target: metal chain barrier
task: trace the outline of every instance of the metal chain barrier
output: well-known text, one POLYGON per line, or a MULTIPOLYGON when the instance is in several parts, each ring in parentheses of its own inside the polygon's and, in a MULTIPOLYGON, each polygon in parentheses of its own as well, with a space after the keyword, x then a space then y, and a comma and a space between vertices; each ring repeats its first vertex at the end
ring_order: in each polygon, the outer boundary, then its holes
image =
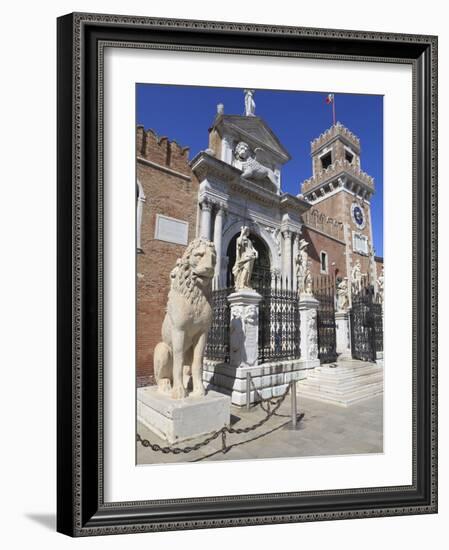
MULTIPOLYGON (((276 404, 276 398, 268 397, 270 398, 263 398, 261 394, 255 385, 252 377, 249 377, 250 382, 252 387, 259 398, 257 402, 253 407, 254 408, 260 406, 263 411, 267 414, 275 415, 279 417, 290 418, 292 415, 282 414, 276 412, 279 407, 277 407, 275 411, 271 413, 271 406, 276 404)), ((290 382, 287 391, 288 393, 292 385, 292 382, 290 382)))
POLYGON ((266 414, 260 421, 250 426, 243 428, 233 428, 226 426, 215 432, 203 440, 191 446, 179 447, 162 446, 156 443, 152 443, 147 439, 143 438, 137 433, 137 442, 141 443, 143 447, 148 448, 156 452, 161 452, 164 454, 187 454, 191 452, 196 451, 210 443, 221 435, 222 445, 222 452, 225 453, 233 446, 228 446, 226 440, 226 434, 245 434, 259 428, 267 422, 276 412, 285 400, 292 386, 292 382, 290 382, 285 392, 278 398, 274 402, 273 398, 264 399, 264 402, 269 402, 269 408, 268 410, 263 409, 266 414), (270 405, 274 405, 272 410, 270 405))

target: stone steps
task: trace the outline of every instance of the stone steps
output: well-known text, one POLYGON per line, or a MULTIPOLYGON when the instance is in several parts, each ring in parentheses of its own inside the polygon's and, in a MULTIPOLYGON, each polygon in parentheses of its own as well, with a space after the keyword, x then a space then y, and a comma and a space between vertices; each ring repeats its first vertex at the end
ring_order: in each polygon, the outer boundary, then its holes
POLYGON ((360 401, 383 393, 383 368, 377 364, 356 361, 338 365, 335 369, 328 366, 320 366, 313 371, 309 371, 307 379, 298 383, 298 393, 301 398, 301 396, 322 401, 336 404, 342 406, 347 406, 360 401))

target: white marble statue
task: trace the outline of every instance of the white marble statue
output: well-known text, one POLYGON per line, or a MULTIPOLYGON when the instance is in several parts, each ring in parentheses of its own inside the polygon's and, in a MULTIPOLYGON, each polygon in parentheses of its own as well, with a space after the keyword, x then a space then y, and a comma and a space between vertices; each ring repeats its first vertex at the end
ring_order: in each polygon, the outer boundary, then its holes
POLYGON ((344 277, 337 285, 337 311, 347 311, 349 304, 349 297, 348 278, 344 277))
POLYGON ((360 260, 357 260, 351 272, 351 289, 353 294, 359 294, 362 289, 362 278, 361 265, 360 260))
POLYGON ((377 280, 377 298, 379 303, 383 305, 384 299, 384 269, 383 266, 377 280))
POLYGON ((268 167, 263 164, 262 163, 264 155, 263 149, 259 147, 256 148, 253 155, 249 146, 246 142, 241 141, 236 145, 234 153, 235 157, 242 163, 242 177, 257 180, 262 180, 266 178, 277 188, 279 187, 278 179, 275 173, 268 167))
POLYGON ((234 278, 235 291, 245 289, 251 289, 251 278, 255 260, 258 258, 258 253, 249 237, 249 229, 246 225, 241 228, 241 233, 236 242, 236 260, 232 270, 234 278))
POLYGON ((309 256, 307 251, 308 243, 305 239, 301 239, 299 245, 299 249, 295 259, 297 280, 298 287, 298 291, 300 295, 312 295, 312 278, 310 268, 310 263, 309 256))
POLYGON ((249 89, 245 89, 247 90, 244 90, 245 94, 245 116, 255 116, 255 107, 256 107, 254 99, 254 90, 249 89))
POLYGON ((168 296, 166 314, 162 327, 162 340, 154 349, 154 364, 155 376, 159 391, 170 394, 174 399, 180 399, 187 396, 189 383, 191 378, 193 387, 192 396, 199 397, 205 394, 202 378, 203 358, 208 333, 212 319, 211 294, 211 285, 215 270, 216 256, 214 244, 206 239, 199 237, 190 243, 170 274, 171 286, 168 296))

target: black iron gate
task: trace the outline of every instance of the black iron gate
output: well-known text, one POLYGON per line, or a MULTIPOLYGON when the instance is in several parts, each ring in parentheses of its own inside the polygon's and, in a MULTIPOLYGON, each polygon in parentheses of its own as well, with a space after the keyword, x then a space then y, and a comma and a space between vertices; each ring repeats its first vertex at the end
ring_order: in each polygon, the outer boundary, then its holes
POLYGON ((382 305, 376 301, 373 286, 368 286, 353 294, 350 318, 352 357, 361 360, 374 362, 376 359, 376 352, 383 352, 383 330, 382 305))
POLYGON ((336 282, 335 277, 328 275, 323 275, 313 278, 313 295, 319 302, 317 313, 318 356, 321 363, 330 363, 336 361, 337 357, 336 344, 335 304, 335 292, 336 282))
POLYGON ((297 291, 292 288, 290 284, 277 276, 273 276, 268 270, 268 273, 261 273, 253 280, 255 289, 263 296, 259 306, 259 363, 266 363, 272 361, 300 359, 300 317, 297 291))
POLYGON ((230 287, 212 291, 212 303, 213 317, 211 327, 208 334, 207 343, 205 353, 206 358, 214 361, 229 362, 229 338, 230 316, 230 308, 227 298, 233 289, 230 287))

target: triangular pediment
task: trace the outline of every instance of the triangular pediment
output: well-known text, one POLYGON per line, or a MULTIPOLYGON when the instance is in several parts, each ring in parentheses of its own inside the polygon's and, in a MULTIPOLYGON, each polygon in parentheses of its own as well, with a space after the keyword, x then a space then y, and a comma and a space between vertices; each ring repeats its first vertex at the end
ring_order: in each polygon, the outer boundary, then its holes
POLYGON ((237 134, 243 140, 251 141, 254 146, 258 146, 274 155, 282 165, 291 158, 288 152, 281 143, 277 137, 267 124, 260 116, 220 115, 215 121, 214 125, 220 132, 220 128, 225 133, 237 134))

